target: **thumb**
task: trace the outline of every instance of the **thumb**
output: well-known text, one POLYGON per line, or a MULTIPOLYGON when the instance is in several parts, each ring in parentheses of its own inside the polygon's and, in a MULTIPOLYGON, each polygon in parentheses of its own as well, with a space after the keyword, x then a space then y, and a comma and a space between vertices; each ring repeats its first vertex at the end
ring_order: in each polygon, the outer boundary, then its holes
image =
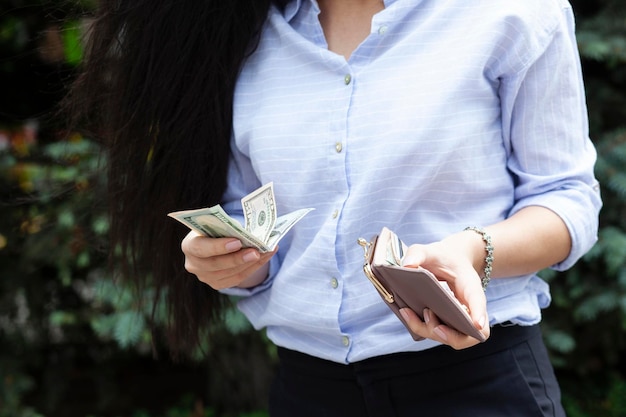
POLYGON ((409 246, 407 250, 402 259, 402 266, 407 267, 412 267, 416 268, 423 264, 426 259, 426 255, 425 250, 423 245, 415 244, 410 246, 409 246))
POLYGON ((470 311, 470 315, 475 327, 479 330, 483 329, 487 323, 486 297, 482 288, 478 289, 474 288, 478 285, 473 285, 463 292, 465 301, 470 311))

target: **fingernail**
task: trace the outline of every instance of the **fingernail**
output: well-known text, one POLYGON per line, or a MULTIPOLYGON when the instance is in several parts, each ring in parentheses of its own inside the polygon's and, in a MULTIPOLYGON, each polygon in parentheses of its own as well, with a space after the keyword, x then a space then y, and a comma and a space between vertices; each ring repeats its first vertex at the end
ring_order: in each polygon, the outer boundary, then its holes
POLYGON ((408 322, 409 318, 408 314, 405 309, 399 309, 400 313, 405 322, 408 322))
POLYGON ((253 262, 258 260, 259 258, 259 256, 256 252, 252 251, 251 251, 244 254, 243 259, 246 262, 253 262))
POLYGON ((430 311, 428 309, 424 309, 423 314, 424 318, 424 322, 427 324, 428 324, 431 318, 430 315, 430 311))
POLYGON ((229 251, 233 252, 238 250, 241 249, 242 245, 241 241, 237 240, 232 240, 225 244, 225 248, 228 252, 229 251))
POLYGON ((443 330, 438 326, 434 328, 434 331, 442 340, 447 341, 447 336, 443 330))

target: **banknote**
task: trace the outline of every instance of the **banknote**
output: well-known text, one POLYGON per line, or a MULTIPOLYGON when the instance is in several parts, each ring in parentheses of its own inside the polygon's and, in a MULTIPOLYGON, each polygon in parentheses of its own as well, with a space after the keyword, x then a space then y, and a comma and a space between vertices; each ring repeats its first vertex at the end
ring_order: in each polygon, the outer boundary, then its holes
POLYGON ((168 215, 200 234, 214 238, 225 237, 237 237, 242 243, 243 247, 253 247, 262 252, 271 252, 290 229, 314 208, 308 208, 297 210, 279 217, 276 214, 276 206, 272 183, 269 183, 241 199, 244 213, 244 225, 227 214, 220 205, 200 209, 179 211, 170 213, 168 215))
POLYGON ((188 210, 169 213, 168 215, 200 234, 215 238, 226 237, 238 237, 242 242, 243 247, 254 247, 264 252, 270 251, 266 244, 250 233, 235 219, 231 217, 223 210, 221 206, 217 205, 216 206, 194 210, 188 210))
POLYGON ((241 201, 244 213, 245 229, 263 242, 267 242, 274 228, 277 216, 272 181, 244 197, 241 201))
POLYGON ((276 223, 268 239, 267 244, 273 250, 281 239, 286 235, 288 231, 308 213, 314 209, 312 208, 308 208, 304 209, 300 209, 281 216, 277 218, 276 223))
POLYGON ((387 257, 386 259, 388 264, 391 265, 402 266, 402 259, 404 255, 404 244, 395 233, 391 232, 391 235, 387 244, 387 257))

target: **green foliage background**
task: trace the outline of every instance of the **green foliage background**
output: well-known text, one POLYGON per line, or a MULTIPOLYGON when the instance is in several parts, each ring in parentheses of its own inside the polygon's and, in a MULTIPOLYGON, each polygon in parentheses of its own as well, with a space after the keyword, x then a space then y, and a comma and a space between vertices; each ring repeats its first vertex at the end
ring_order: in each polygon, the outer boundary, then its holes
MULTIPOLYGON (((155 294, 149 287, 139 298, 121 284, 114 281, 105 267, 108 223, 101 200, 104 187, 100 149, 92 140, 66 131, 62 119, 50 116, 81 58, 80 35, 91 2, 39 0, 0 0, 0 417, 184 417, 265 416, 267 387, 274 363, 274 351, 261 334, 254 332, 234 309, 226 314, 224 327, 207 334, 206 355, 184 363, 170 363, 157 338, 152 343, 150 323, 158 330, 164 314, 158 310, 153 324, 147 307, 155 294), (153 360, 153 349, 160 353, 160 360, 153 360)), ((553 305, 545 312, 544 327, 545 338, 562 385, 565 405, 570 417, 626 417, 626 153, 626 4, 621 0, 573 0, 578 22, 577 30, 587 88, 591 133, 598 151, 597 177, 601 181, 604 202, 599 242, 575 268, 564 273, 542 272, 552 285, 553 305)))

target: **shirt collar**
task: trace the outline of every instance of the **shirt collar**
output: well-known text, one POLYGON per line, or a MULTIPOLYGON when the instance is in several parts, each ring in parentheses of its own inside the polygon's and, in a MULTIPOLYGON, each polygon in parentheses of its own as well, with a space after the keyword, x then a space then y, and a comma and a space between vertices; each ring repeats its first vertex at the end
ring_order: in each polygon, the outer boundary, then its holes
POLYGON ((294 17, 297 13, 301 6, 303 0, 292 0, 285 6, 284 13, 284 17, 287 22, 290 22, 294 17))

